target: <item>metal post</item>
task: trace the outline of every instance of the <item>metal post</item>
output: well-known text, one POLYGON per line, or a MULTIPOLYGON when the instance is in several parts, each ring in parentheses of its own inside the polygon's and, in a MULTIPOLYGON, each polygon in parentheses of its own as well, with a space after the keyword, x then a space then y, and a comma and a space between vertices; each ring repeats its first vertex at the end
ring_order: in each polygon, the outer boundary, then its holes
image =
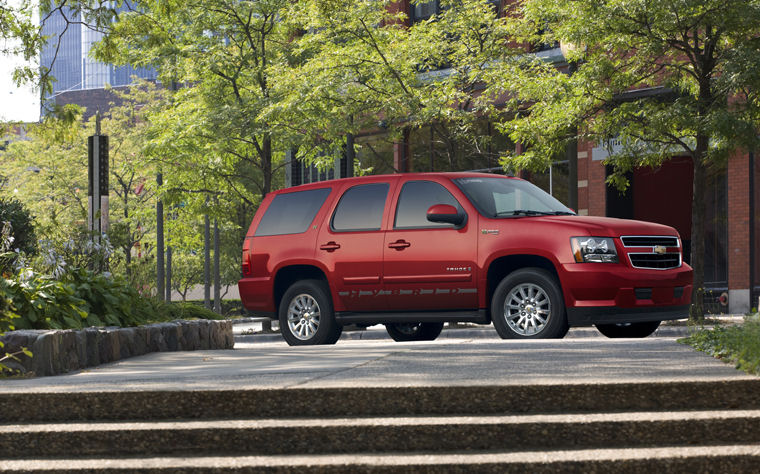
MULTIPOLYGON (((157 244, 156 252, 157 273, 157 296, 160 300, 164 300, 165 296, 165 288, 164 284, 165 280, 164 269, 164 240, 163 217, 163 205, 161 200, 159 199, 156 204, 157 220, 156 224, 157 244)), ((162 185, 162 173, 157 173, 157 183, 159 187, 162 185)))
POLYGON ((218 220, 214 218, 214 311, 218 314, 222 314, 221 305, 220 289, 221 284, 220 277, 220 236, 218 224, 218 220))
POLYGON ((165 298, 166 302, 171 302, 171 297, 172 287, 171 283, 172 279, 172 250, 171 246, 167 246, 166 253, 166 296, 165 298))
POLYGON ((210 298, 211 279, 210 272, 211 247, 210 226, 209 214, 205 214, 204 233, 204 305, 208 310, 212 309, 210 298))
POLYGON ((109 226, 109 155, 108 136, 101 135, 100 114, 96 113, 96 130, 93 136, 88 137, 88 176, 89 180, 88 187, 88 227, 94 242, 101 242, 103 234, 107 233, 109 226))

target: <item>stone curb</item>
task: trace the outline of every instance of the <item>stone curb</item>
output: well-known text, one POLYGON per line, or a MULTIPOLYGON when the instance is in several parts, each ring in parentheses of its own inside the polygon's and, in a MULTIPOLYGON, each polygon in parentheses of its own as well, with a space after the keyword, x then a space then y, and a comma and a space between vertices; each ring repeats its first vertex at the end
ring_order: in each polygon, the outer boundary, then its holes
POLYGON ((31 358, 22 354, 18 356, 19 361, 12 360, 4 362, 7 367, 27 375, 42 376, 57 375, 152 352, 233 349, 234 341, 231 321, 195 320, 177 320, 170 322, 129 328, 111 327, 97 328, 93 327, 80 330, 23 330, 7 332, 0 339, 4 344, 3 353, 14 353, 25 347, 34 354, 31 358))

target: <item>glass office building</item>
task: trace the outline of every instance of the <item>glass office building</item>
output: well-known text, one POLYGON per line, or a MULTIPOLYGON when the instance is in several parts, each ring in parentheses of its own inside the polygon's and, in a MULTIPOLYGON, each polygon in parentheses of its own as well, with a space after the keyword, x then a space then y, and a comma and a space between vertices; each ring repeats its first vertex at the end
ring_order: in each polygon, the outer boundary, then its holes
MULTIPOLYGON (((66 6, 46 18, 42 27, 42 34, 48 37, 48 42, 43 49, 41 56, 41 66, 50 69, 54 80, 51 98, 66 92, 102 88, 106 86, 122 86, 131 84, 133 75, 145 79, 156 79, 156 71, 149 68, 134 68, 130 66, 116 66, 99 62, 91 58, 89 54, 92 45, 102 38, 102 34, 82 25, 80 15, 66 6)), ((124 4, 120 10, 128 8, 124 4)))

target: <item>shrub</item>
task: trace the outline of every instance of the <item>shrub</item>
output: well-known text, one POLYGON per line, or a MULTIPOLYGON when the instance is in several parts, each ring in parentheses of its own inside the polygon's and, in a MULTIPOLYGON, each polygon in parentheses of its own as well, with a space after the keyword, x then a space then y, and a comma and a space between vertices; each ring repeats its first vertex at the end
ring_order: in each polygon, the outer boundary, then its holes
POLYGON ((12 244, 12 249, 16 249, 28 255, 32 255, 36 253, 37 243, 33 222, 33 217, 23 204, 19 201, 15 199, 0 198, 0 223, 7 222, 10 226, 10 235, 13 239, 12 244))
POLYGON ((199 305, 187 302, 178 302, 176 303, 162 303, 159 307, 159 315, 163 320, 186 319, 207 319, 216 320, 223 319, 223 317, 204 307, 199 305))

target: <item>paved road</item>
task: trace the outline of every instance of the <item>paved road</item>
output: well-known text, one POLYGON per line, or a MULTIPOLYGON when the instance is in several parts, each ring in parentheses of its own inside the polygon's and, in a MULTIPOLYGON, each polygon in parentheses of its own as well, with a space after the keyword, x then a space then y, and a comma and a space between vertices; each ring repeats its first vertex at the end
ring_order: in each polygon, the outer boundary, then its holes
POLYGON ((676 337, 652 337, 640 340, 613 340, 588 334, 584 337, 572 336, 562 340, 505 341, 469 330, 459 332, 452 330, 436 341, 421 343, 396 343, 388 339, 342 340, 334 346, 290 347, 281 341, 267 342, 268 338, 247 337, 236 343, 235 350, 155 353, 67 375, 33 379, 0 381, 2 391, 102 391, 164 389, 170 390, 311 387, 382 386, 497 385, 690 380, 714 380, 752 378, 728 365, 676 342, 676 337))

